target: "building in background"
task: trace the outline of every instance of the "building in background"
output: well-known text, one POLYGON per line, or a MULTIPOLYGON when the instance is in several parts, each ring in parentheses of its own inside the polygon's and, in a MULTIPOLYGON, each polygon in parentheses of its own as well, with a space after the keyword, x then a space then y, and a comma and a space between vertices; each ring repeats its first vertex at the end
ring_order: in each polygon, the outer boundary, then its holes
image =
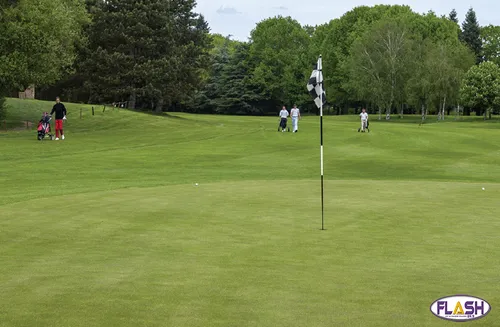
POLYGON ((31 85, 33 86, 28 87, 24 92, 19 92, 19 96, 17 96, 21 99, 35 99, 35 86, 31 85))

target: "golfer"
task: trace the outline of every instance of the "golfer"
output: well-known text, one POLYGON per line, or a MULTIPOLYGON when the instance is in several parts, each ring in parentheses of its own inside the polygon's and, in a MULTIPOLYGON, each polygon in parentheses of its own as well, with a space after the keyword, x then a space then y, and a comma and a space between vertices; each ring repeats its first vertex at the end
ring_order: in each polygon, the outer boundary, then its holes
POLYGON ((52 116, 55 112, 56 116, 55 119, 56 141, 59 140, 59 132, 60 132, 62 140, 66 139, 65 138, 63 130, 63 121, 66 120, 66 116, 67 112, 65 106, 60 102, 60 98, 58 96, 56 99, 56 104, 54 105, 50 115, 52 116))
POLYGON ((288 116, 289 118, 289 113, 285 106, 283 106, 282 110, 281 110, 279 115, 281 120, 280 122, 280 126, 282 130, 282 132, 285 132, 287 121, 288 116))
POLYGON ((296 133, 298 132, 298 122, 301 118, 300 111, 295 104, 292 110, 291 109, 291 114, 290 114, 292 118, 293 132, 296 133))
POLYGON ((363 108, 362 111, 361 115, 360 113, 361 124, 361 128, 358 129, 358 132, 365 132, 365 131, 367 128, 368 120, 369 118, 365 108, 363 108))

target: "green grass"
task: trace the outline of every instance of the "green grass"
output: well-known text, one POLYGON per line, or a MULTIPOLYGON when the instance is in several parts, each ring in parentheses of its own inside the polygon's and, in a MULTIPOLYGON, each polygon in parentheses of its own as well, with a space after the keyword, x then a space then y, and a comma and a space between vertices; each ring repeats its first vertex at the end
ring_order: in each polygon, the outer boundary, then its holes
MULTIPOLYGON (((277 133, 278 118, 233 117, 174 114, 161 117, 120 110, 79 117, 78 105, 70 105, 65 141, 36 142, 35 131, 0 131, 0 326, 385 326, 441 326, 446 323, 430 314, 429 307, 435 299, 452 294, 470 294, 486 299, 494 309, 487 317, 472 323, 476 326, 498 326, 500 301, 499 271, 500 221, 497 214, 500 183, 499 123, 482 121, 433 123, 422 126, 395 121, 390 123, 371 121, 371 134, 357 133, 357 117, 325 117, 325 231, 321 231, 318 118, 305 117, 298 134, 277 133)), ((9 100, 9 105, 37 118, 44 103, 9 100)))
MULTIPOLYGON (((7 102, 7 115, 0 122, 0 132, 5 132, 5 129, 18 129, 18 130, 35 128, 43 113, 48 112, 50 113, 55 102, 51 102, 25 99, 26 100, 10 99, 7 102)), ((82 117, 85 115, 91 115, 92 106, 88 105, 68 103, 66 106, 68 111, 72 112, 73 117, 76 118, 80 116, 80 108, 82 111, 82 117)), ((103 106, 95 106, 95 112, 102 112, 103 106)), ((112 110, 112 108, 108 108, 108 110, 112 110)))

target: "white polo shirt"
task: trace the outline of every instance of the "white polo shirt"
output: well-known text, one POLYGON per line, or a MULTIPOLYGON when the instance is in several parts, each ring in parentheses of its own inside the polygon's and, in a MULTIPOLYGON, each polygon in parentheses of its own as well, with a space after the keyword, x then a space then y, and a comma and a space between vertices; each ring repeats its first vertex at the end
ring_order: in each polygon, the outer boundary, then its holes
POLYGON ((294 117, 298 117, 300 113, 300 110, 297 108, 295 108, 291 110, 291 116, 294 117))
POLYGON ((368 119, 368 114, 366 113, 361 113, 360 116, 362 121, 367 121, 368 119))
POLYGON ((287 110, 281 110, 280 113, 280 117, 283 118, 288 118, 289 114, 287 110))

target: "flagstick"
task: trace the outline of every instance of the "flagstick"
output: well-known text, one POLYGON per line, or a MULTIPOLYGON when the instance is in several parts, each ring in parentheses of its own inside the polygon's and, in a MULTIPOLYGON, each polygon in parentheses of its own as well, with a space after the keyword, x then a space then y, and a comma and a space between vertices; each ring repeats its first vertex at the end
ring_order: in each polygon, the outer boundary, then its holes
MULTIPOLYGON (((324 228, 324 173, 323 150, 323 96, 322 98, 323 93, 322 91, 320 94, 320 145, 321 175, 321 199, 322 221, 322 230, 326 230, 324 228)), ((320 54, 320 57, 321 62, 320 71, 322 75, 322 59, 320 54)), ((321 79, 321 90, 323 91, 323 82, 321 79)))
POLYGON ((320 112, 320 124, 321 144, 321 151, 320 149, 321 155, 321 197, 322 217, 322 230, 324 230, 324 182, 323 161, 323 120, 322 111, 322 107, 321 105, 320 112))

